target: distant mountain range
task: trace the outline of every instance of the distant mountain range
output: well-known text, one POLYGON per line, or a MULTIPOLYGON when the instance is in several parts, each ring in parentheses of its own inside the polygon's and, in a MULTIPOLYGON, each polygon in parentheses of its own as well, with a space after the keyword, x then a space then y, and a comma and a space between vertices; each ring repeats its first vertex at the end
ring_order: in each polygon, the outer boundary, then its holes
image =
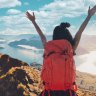
POLYGON ((31 40, 24 39, 20 39, 22 40, 10 42, 8 45, 12 47, 18 47, 19 48, 18 44, 19 45, 26 45, 33 46, 39 49, 42 49, 43 48, 42 44, 40 40, 36 40, 32 39, 34 40, 29 39, 31 40))
MULTIPOLYGON (((41 41, 39 36, 33 35, 29 35, 31 34, 27 35, 29 34, 25 35, 20 35, 15 37, 20 39, 18 41, 18 39, 14 41, 10 42, 9 43, 8 45, 12 47, 18 47, 19 48, 18 44, 19 45, 26 45, 33 46, 39 49, 42 49, 43 48, 42 45, 41 41)), ((78 47, 76 51, 77 55, 79 54, 79 55, 88 53, 90 51, 96 50, 96 36, 92 35, 82 35, 82 37, 78 46, 78 47)), ((49 41, 50 39, 51 41, 51 36, 50 35, 47 37, 49 41)))
MULTIPOLYGON (((43 48, 42 43, 40 39, 39 35, 27 34, 24 34, 20 35, 0 35, 0 38, 2 42, 2 40, 6 42, 1 43, 3 42, 0 43, 0 52, 2 53, 12 55, 10 56, 15 57, 22 60, 26 61, 27 63, 36 62, 42 63, 42 59, 43 52, 42 50, 43 48), (17 51, 17 55, 13 53, 16 51, 17 51), (37 58, 41 58, 41 59, 39 59, 37 58)), ((79 46, 77 48, 76 52, 76 56, 77 56, 81 55, 80 56, 84 54, 89 54, 90 51, 96 50, 96 34, 95 36, 91 35, 82 35, 79 46)), ((83 63, 81 59, 79 59, 78 58, 77 63, 79 62, 79 64, 83 63)), ((47 38, 49 40, 51 40, 52 36, 48 35, 47 38)))
MULTIPOLYGON (((27 45, 35 47, 39 49, 40 49, 44 48, 42 47, 42 43, 40 39, 39 35, 27 34, 22 34, 20 35, 0 35, 0 38, 2 38, 0 42, 0 44, 5 43, 4 41, 6 41, 9 46, 16 48, 20 48, 21 47, 17 45, 27 45)), ((47 39, 50 40, 51 36, 47 36, 47 39)))

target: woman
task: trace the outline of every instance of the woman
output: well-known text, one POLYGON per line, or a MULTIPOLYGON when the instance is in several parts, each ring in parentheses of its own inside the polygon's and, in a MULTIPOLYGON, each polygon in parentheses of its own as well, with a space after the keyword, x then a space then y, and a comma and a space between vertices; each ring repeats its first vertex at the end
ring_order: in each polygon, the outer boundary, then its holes
MULTIPOLYGON (((54 32, 53 32, 53 40, 52 40, 52 43, 51 46, 49 49, 52 47, 54 49, 53 51, 55 50, 56 51, 57 49, 60 49, 60 47, 61 45, 65 44, 67 42, 67 45, 65 45, 65 47, 68 45, 69 46, 71 45, 71 47, 70 48, 72 48, 73 51, 72 51, 73 52, 73 55, 72 56, 75 54, 75 50, 77 49, 77 47, 80 41, 80 38, 81 38, 82 32, 83 32, 90 19, 95 13, 96 12, 96 6, 95 6, 92 9, 90 9, 90 6, 88 11, 88 16, 86 17, 85 21, 82 23, 81 27, 79 29, 74 38, 73 39, 68 29, 68 27, 70 27, 70 24, 69 23, 62 23, 60 25, 55 27, 54 32), (58 42, 61 43, 62 42, 62 44, 57 44, 60 45, 60 46, 58 46, 57 45, 55 46, 56 42, 58 42), (55 48, 57 48, 56 50, 53 47, 55 46, 55 48), (55 41, 55 44, 54 44, 55 41), (68 42, 70 42, 68 43, 68 42), (60 41, 60 42, 59 41, 60 41), (68 41, 68 42, 67 41, 68 41), (69 43, 70 43, 70 44, 69 43), (68 44, 69 44, 69 45, 68 44), (58 48, 57 48, 58 47, 58 48)), ((73 89, 71 90, 71 87, 69 87, 67 86, 67 90, 66 87, 62 87, 62 88, 60 86, 62 86, 62 84, 56 88, 56 86, 55 87, 53 86, 50 87, 50 89, 48 88, 48 85, 46 89, 46 86, 47 84, 45 84, 46 82, 45 82, 46 80, 48 81, 47 79, 42 79, 42 81, 41 81, 41 86, 43 84, 45 88, 45 90, 40 94, 40 96, 76 96, 76 94, 75 94, 75 90, 74 90, 73 89), (58 89, 58 87, 61 88, 61 89, 58 89), (63 91, 62 88, 65 90, 63 91), (64 88, 65 88, 65 89, 64 88), (66 90, 65 89, 66 89, 66 90)), ((26 12, 27 17, 33 24, 36 29, 36 30, 40 36, 41 38, 42 43, 46 52, 46 48, 50 46, 50 44, 47 46, 47 44, 48 43, 45 36, 44 36, 43 32, 41 30, 37 24, 35 20, 35 16, 33 12, 33 16, 29 12, 26 12)), ((54 54, 54 52, 53 53, 51 52, 51 54, 54 54)), ((45 65, 43 64, 43 68, 45 65)), ((57 58, 58 59, 60 60, 60 58, 57 58)), ((72 72, 75 72, 75 71, 72 71, 72 72)), ((46 78, 48 74, 46 75, 46 78)), ((67 78, 68 79, 69 77, 67 76, 68 78, 67 78)), ((54 77, 53 79, 56 78, 54 77)), ((47 54, 48 56, 49 54, 47 54)), ((41 78, 43 77, 41 76, 41 78)), ((74 79, 74 81, 76 80, 74 79)), ((66 67, 67 68, 68 66, 66 67)), ((62 68, 60 69, 61 70, 62 68)), ((66 69, 65 72, 66 72, 66 69)), ((57 76, 60 77, 60 76, 57 76)), ((75 83, 75 82, 72 82, 75 83)), ((63 54, 65 56, 65 55, 63 54)), ((64 62, 66 62, 64 61, 64 62)), ((49 70, 49 71, 51 71, 49 70)), ((75 76, 75 75, 73 74, 75 76)), ((49 77, 51 77, 49 76, 49 77)), ((73 78, 72 76, 71 76, 73 78)), ((66 85, 66 84, 64 86, 66 85)), ((55 55, 54 55, 55 56, 55 55)), ((59 55, 60 56, 60 55, 59 55)), ((44 58, 45 59, 45 58, 44 58)), ((56 59, 56 58, 55 59, 56 59)), ((49 59, 50 60, 50 59, 49 59)), ((71 61, 70 61, 71 62, 71 61)), ((42 69, 43 70, 43 69, 42 69)), ((58 73, 57 73, 58 74, 58 73)), ((51 74, 50 75, 51 75, 51 74)), ((65 75, 64 75, 65 76, 65 75)), ((44 77, 44 76, 43 76, 44 77)), ((58 79, 58 78, 57 78, 58 79)), ((62 81, 62 80, 61 80, 62 81)), ((53 84, 54 85, 54 84, 53 84)), ((75 84, 74 84, 75 85, 75 84)), ((76 86, 75 86, 76 87, 76 86)))

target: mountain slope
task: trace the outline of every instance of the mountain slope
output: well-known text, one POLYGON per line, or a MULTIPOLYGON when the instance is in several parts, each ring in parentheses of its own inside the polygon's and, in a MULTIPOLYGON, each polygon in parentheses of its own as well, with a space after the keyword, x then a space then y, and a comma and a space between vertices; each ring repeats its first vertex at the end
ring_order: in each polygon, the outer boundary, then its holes
POLYGON ((36 95, 40 92, 37 86, 38 86, 39 78, 40 74, 39 76, 39 71, 34 68, 32 68, 26 64, 26 63, 10 57, 7 55, 2 55, 1 53, 0 58, 0 96, 38 96, 36 95))
MULTIPOLYGON (((33 63, 33 67, 31 63, 31 66, 30 66, 26 63, 16 59, 9 57, 11 56, 5 55, 0 54, 0 96, 38 96, 38 94, 42 91, 39 87, 40 77, 40 71, 42 66, 36 63, 33 63), (36 64, 36 68, 35 66, 36 64)), ((95 94, 96 90, 96 76, 94 75, 95 76, 85 73, 84 73, 77 71, 77 79, 76 81, 79 88, 79 90, 77 92, 78 96, 96 96, 95 94)))

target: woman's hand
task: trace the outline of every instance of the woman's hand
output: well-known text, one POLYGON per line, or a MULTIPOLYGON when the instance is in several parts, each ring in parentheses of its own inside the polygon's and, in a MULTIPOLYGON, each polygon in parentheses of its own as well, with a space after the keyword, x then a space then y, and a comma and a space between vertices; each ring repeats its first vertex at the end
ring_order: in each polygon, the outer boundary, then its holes
POLYGON ((34 11, 32 16, 27 10, 26 15, 27 17, 33 24, 41 39, 43 46, 44 47, 46 42, 47 42, 46 38, 42 31, 38 25, 35 20, 35 19, 34 11))
POLYGON ((74 41, 75 43, 73 47, 75 51, 76 50, 81 38, 82 33, 86 27, 92 16, 95 14, 96 10, 96 4, 94 7, 90 9, 90 8, 89 6, 88 15, 84 21, 81 25, 74 38, 74 41))
POLYGON ((35 16, 33 11, 33 15, 31 15, 27 10, 26 14, 27 18, 31 21, 34 22, 35 20, 35 16))
POLYGON ((90 16, 90 17, 94 15, 96 11, 96 4, 94 7, 90 9, 90 7, 89 5, 88 16, 90 16))

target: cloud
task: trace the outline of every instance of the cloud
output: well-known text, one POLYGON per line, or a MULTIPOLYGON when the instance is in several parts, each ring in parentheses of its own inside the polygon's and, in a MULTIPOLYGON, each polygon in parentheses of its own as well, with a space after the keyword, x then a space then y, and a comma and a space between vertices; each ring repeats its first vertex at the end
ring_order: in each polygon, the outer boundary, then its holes
POLYGON ((22 14, 18 14, 6 16, 1 16, 0 18, 0 22, 3 22, 6 26, 11 27, 15 27, 12 25, 16 25, 15 26, 19 24, 20 25, 21 23, 21 26, 24 22, 24 24, 28 23, 27 18, 26 18, 24 13, 20 13, 22 14))
POLYGON ((53 14, 53 17, 55 12, 55 15, 65 17, 69 17, 67 16, 71 17, 74 17, 79 16, 85 13, 86 11, 86 6, 84 5, 84 1, 80 0, 74 0, 76 1, 72 0, 68 1, 70 0, 55 0, 55 2, 53 2, 44 6, 45 7, 40 8, 40 10, 50 12, 51 17, 53 14))
POLYGON ((12 14, 14 15, 2 16, 0 18, 0 23, 1 25, 0 26, 2 27, 2 31, 0 28, 0 34, 28 34, 32 33, 30 34, 35 34, 36 32, 34 27, 31 23, 27 18, 25 14, 25 13, 20 12, 22 13, 18 14, 14 14, 16 15, 12 14))
POLYGON ((31 27, 30 29, 26 28, 21 28, 18 30, 19 29, 9 28, 5 28, 4 30, 0 31, 0 34, 5 34, 3 35, 7 34, 5 35, 11 35, 9 34, 14 35, 27 34, 35 34, 35 32, 31 30, 31 27))
MULTIPOLYGON (((66 19, 64 18, 71 18, 69 19, 80 18, 82 16, 87 15, 87 13, 89 5, 91 6, 91 7, 95 5, 95 0, 53 0, 55 1, 45 5, 37 11, 36 9, 35 11, 33 10, 35 12, 36 18, 40 24, 44 26, 45 29, 48 29, 44 31, 46 31, 46 33, 49 33, 49 31, 51 35, 53 30, 53 29, 55 25, 60 24, 61 21, 64 20, 66 19), (51 28, 50 26, 51 24, 51 28)), ((76 31, 78 29, 76 28, 71 27, 70 30, 72 30, 76 31)), ((77 24, 76 27, 78 26, 77 24)), ((74 26, 73 24, 72 26, 74 26)), ((74 21, 75 23, 75 20, 74 21)))
POLYGON ((91 73, 91 74, 95 74, 96 76, 96 51, 92 51, 88 54, 82 55, 75 58, 76 59, 78 59, 76 63, 79 63, 77 66, 77 70, 84 72, 91 73), (79 62, 79 61, 83 61, 80 63, 79 62))
POLYGON ((21 6, 21 2, 18 0, 0 0, 0 8, 8 8, 17 6, 21 6))
POLYGON ((0 8, 7 8, 11 7, 20 6, 21 4, 22 3, 18 0, 3 0, 1 1, 0 2, 0 8))
POLYGON ((9 15, 14 14, 20 14, 22 12, 19 10, 13 9, 9 9, 7 12, 7 14, 11 14, 9 15))
POLYGON ((43 11, 46 12, 47 15, 51 17, 59 18, 68 17, 70 18, 77 17, 87 14, 88 8, 89 6, 93 7, 96 3, 96 1, 94 0, 54 0, 54 2, 52 2, 49 4, 44 5, 43 7, 39 9, 39 12, 43 11))
MULTIPOLYGON (((73 18, 82 16, 86 14, 87 14, 88 6, 91 4, 92 7, 94 4, 95 3, 91 0, 69 0, 71 1, 67 0, 54 0, 54 1, 50 3, 45 5, 41 8, 38 10, 33 10, 36 16, 36 21, 44 33, 45 34, 52 34, 53 32, 54 27, 59 24, 60 24, 62 20, 67 20, 64 18, 68 18, 73 19, 73 18)), ((26 33, 31 33, 35 34, 36 32, 35 28, 34 27, 29 20, 25 17, 25 13, 21 12, 21 14, 19 10, 10 9, 6 12, 11 15, 7 16, 4 16, 0 17, 0 25, 1 23, 3 27, 6 27, 5 30, 8 29, 10 29, 17 32, 17 34, 21 34, 25 32, 26 33), (20 14, 17 14, 18 13, 20 14), (22 31, 24 32, 21 32, 22 31)), ((73 32, 77 30, 77 25, 71 25, 73 26, 69 29, 73 32)), ((20 2, 17 0, 11 0, 14 2, 19 2, 17 5, 21 5, 19 4, 20 2)), ((4 29, 3 32, 0 33, 7 33, 6 32, 6 31, 4 32, 4 29)), ((3 3, 3 0, 2 1, 3 3)))

